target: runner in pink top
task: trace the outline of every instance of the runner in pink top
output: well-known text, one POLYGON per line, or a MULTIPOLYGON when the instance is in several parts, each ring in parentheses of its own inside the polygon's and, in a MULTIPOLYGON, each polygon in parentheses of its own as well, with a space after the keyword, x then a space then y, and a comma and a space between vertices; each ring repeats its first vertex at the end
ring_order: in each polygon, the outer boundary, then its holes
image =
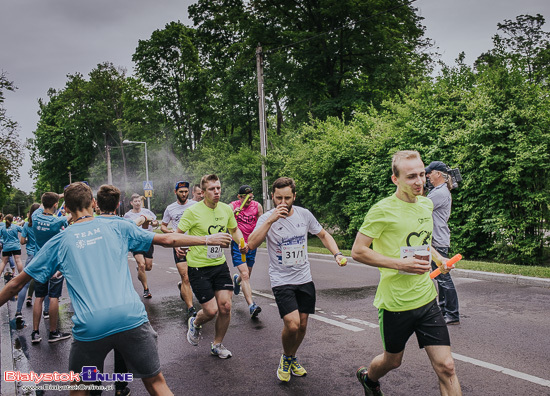
MULTIPOLYGON (((263 206, 257 202, 253 200, 254 196, 252 189, 249 185, 244 185, 240 187, 237 197, 240 199, 229 203, 233 209, 238 226, 241 231, 246 242, 254 229, 259 218, 263 213, 263 206)), ((240 274, 234 274, 233 279, 235 295, 238 295, 242 287, 243 294, 249 306, 249 311, 252 319, 256 318, 262 309, 252 300, 252 290, 250 284, 250 277, 254 263, 255 263, 256 249, 248 251, 246 255, 246 262, 243 262, 237 243, 233 242, 231 244, 233 265, 238 269, 240 274)))

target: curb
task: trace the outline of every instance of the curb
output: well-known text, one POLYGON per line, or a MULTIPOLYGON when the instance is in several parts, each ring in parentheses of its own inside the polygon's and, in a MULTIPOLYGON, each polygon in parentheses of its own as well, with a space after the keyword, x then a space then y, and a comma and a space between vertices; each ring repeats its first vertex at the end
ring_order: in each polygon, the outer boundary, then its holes
MULTIPOLYGON (((10 319, 9 315, 8 302, 1 307, 0 306, 1 328, 1 346, 0 344, 2 375, 4 371, 15 371, 15 362, 13 356, 13 347, 10 326, 10 319)), ((17 396, 15 382, 7 382, 2 379, 1 396, 17 396)))
MULTIPOLYGON (((16 371, 30 373, 31 369, 28 358, 23 352, 20 345, 17 334, 17 330, 12 330, 10 322, 10 306, 13 302, 9 301, 0 308, 1 324, 1 338, 2 340, 0 348, 1 358, 2 378, 5 371, 16 371)), ((23 391, 22 386, 30 386, 35 385, 33 381, 25 382, 21 381, 13 382, 7 382, 2 379, 2 386, 0 396, 33 396, 37 393, 32 390, 23 391)))
MULTIPOLYGON (((522 286, 533 286, 537 287, 550 288, 550 278, 540 278, 517 275, 503 274, 480 271, 467 270, 458 268, 451 271, 454 277, 468 278, 472 279, 483 280, 494 282, 515 284, 522 286)), ((312 253, 308 253, 309 258, 310 257, 321 259, 333 260, 332 256, 328 254, 312 253)), ((352 263, 365 266, 371 268, 375 268, 358 262, 348 257, 348 263, 352 263)))

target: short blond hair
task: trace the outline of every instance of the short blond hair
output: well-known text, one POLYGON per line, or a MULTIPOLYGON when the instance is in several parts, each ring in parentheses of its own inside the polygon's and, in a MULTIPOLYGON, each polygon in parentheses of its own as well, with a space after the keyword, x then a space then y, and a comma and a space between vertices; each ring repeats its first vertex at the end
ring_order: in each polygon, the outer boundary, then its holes
POLYGON ((419 152, 415 150, 403 150, 395 153, 392 158, 392 170, 393 174, 397 177, 399 177, 399 170, 398 166, 401 161, 404 160, 413 159, 417 159, 421 160, 421 158, 419 152))
POLYGON ((210 175, 205 175, 201 178, 200 185, 201 188, 204 192, 206 188, 206 184, 209 182, 214 182, 219 181, 219 177, 215 174, 208 174, 210 175))

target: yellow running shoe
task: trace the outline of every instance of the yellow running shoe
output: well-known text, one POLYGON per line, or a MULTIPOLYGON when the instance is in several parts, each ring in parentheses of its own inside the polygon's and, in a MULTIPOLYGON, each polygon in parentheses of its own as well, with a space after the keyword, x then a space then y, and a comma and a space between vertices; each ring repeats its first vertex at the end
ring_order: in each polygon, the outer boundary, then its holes
POLYGON ((292 357, 291 366, 290 365, 291 374, 295 376, 303 376, 307 375, 307 371, 301 365, 297 360, 296 357, 292 357))
POLYGON ((288 357, 287 357, 283 354, 281 357, 279 366, 277 371, 277 375, 278 379, 282 381, 287 382, 290 380, 291 376, 290 371, 290 367, 292 362, 292 358, 288 357))

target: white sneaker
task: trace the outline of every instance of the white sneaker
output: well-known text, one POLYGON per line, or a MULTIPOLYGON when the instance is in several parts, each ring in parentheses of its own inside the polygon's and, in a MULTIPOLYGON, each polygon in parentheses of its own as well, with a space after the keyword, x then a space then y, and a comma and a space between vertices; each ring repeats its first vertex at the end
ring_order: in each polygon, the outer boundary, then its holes
POLYGON ((188 326, 187 339, 190 344, 194 346, 198 345, 200 339, 202 326, 196 326, 194 325, 195 317, 190 317, 188 321, 188 326))
POLYGON ((232 357, 232 353, 222 344, 221 343, 215 344, 211 343, 211 354, 220 358, 225 359, 231 357, 232 357))

